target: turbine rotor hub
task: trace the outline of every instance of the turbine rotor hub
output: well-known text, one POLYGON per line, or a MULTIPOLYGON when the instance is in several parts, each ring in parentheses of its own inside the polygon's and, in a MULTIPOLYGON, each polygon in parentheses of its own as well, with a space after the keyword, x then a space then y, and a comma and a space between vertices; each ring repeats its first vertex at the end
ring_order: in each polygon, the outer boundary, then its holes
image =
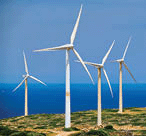
POLYGON ((123 63, 124 61, 124 59, 121 59, 119 62, 123 63))
POLYGON ((96 67, 99 68, 103 68, 104 65, 100 64, 96 67))
POLYGON ((67 47, 67 50, 73 49, 74 45, 73 44, 69 44, 68 43, 69 47, 67 47))

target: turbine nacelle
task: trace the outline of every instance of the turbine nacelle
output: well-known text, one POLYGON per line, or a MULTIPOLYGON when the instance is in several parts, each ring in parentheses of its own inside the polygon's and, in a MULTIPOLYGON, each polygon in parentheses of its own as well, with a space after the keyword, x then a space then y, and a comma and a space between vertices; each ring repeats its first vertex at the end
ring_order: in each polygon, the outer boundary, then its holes
POLYGON ((22 77, 27 77, 31 76, 27 73, 26 75, 22 75, 22 77))
POLYGON ((97 66, 95 67, 99 68, 103 68, 105 66, 102 64, 97 64, 97 66))
POLYGON ((74 45, 72 44, 65 44, 67 45, 66 49, 69 50, 74 48, 74 45))
POLYGON ((122 62, 123 64, 124 60, 123 58, 121 59, 120 59, 112 61, 110 62, 118 62, 118 63, 122 62))
POLYGON ((123 58, 118 61, 120 62, 124 62, 124 59, 123 58))

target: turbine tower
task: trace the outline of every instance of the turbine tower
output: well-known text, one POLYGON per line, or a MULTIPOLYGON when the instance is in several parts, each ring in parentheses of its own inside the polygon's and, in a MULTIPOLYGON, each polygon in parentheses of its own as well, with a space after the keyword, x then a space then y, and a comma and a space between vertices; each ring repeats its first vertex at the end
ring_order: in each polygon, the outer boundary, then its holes
POLYGON ((74 45, 73 45, 77 30, 79 23, 80 18, 82 10, 82 4, 81 6, 77 20, 72 33, 71 35, 70 42, 71 43, 60 46, 51 48, 42 49, 38 50, 36 50, 33 52, 47 51, 65 50, 66 50, 66 100, 65 115, 65 128, 70 128, 71 126, 71 116, 70 101, 70 63, 69 58, 70 50, 72 50, 79 60, 87 72, 89 76, 93 83, 94 83, 92 78, 87 68, 83 62, 82 58, 79 56, 78 52, 74 49, 74 45))
MULTIPOLYGON (((97 124, 98 126, 102 125, 101 112, 101 68, 103 71, 109 86, 112 97, 113 97, 113 94, 109 79, 108 78, 107 74, 104 68, 104 63, 106 62, 106 58, 107 59, 110 52, 115 42, 115 40, 114 40, 111 46, 105 56, 102 61, 102 64, 100 64, 89 62, 85 62, 84 60, 84 63, 88 65, 93 66, 96 68, 97 68, 98 72, 98 109, 97 124)), ((75 61, 78 62, 80 61, 75 61)))
POLYGON ((135 82, 136 82, 135 78, 134 77, 127 66, 124 61, 126 53, 130 43, 131 39, 131 36, 128 41, 128 43, 124 52, 122 59, 119 59, 111 62, 118 62, 119 64, 119 72, 120 70, 119 75, 119 111, 117 112, 122 113, 123 111, 123 105, 122 90, 122 65, 124 65, 124 66, 127 70, 135 82))
POLYGON ((28 78, 30 78, 39 82, 44 85, 47 85, 38 79, 30 75, 29 75, 27 63, 24 51, 23 52, 25 67, 25 69, 26 75, 23 75, 24 79, 22 81, 13 91, 13 92, 17 90, 23 83, 24 81, 25 83, 25 116, 29 115, 28 114, 28 88, 27 84, 28 78))

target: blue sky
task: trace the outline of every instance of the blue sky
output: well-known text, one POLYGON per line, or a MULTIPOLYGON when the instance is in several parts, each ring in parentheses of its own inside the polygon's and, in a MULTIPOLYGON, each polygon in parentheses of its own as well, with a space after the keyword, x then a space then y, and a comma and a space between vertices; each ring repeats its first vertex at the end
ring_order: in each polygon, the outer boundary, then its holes
MULTIPOLYGON (((45 0, 40 1, 38 0, 10 0, 12 1, 2 0, 0 2, 0 75, 0 83, 19 83, 22 79, 22 75, 25 74, 24 68, 23 51, 24 49, 26 56, 30 74, 37 77, 47 83, 65 83, 65 51, 49 52, 44 52, 34 53, 32 50, 52 47, 69 43, 71 33, 77 18, 81 3, 83 4, 83 9, 76 37, 74 44, 76 48, 83 60, 94 62, 101 63, 102 59, 109 48, 113 40, 116 40, 115 45, 113 48, 105 66, 108 75, 111 83, 118 83, 119 77, 119 65, 116 63, 110 63, 111 60, 118 59, 122 56, 127 43, 130 36, 132 36, 132 40, 128 49, 126 56, 125 61, 131 71, 135 77, 138 83, 146 83, 146 65, 145 61, 146 55, 146 8, 145 10, 146 1, 142 0, 125 0, 121 1, 113 0, 80 0, 76 1, 72 0, 51 0, 53 1, 45 0)), ((91 82, 86 72, 83 68, 81 64, 75 63, 76 57, 71 51, 70 59, 71 65, 71 83, 91 83, 91 82)), ((123 68, 123 83, 134 83, 128 72, 123 68)), ((97 71, 95 68, 88 66, 88 68, 93 77, 94 81, 97 82, 97 71)), ((102 83, 107 83, 104 76, 102 73, 102 83)), ((36 83, 31 80, 30 82, 36 83)))

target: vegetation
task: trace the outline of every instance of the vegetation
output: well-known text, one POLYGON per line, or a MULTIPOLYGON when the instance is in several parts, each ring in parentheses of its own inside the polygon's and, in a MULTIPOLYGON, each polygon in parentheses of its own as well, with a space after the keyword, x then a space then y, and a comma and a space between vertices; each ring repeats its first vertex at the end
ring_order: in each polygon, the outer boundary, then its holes
POLYGON ((104 130, 101 129, 97 130, 91 130, 85 134, 93 136, 95 135, 104 136, 108 136, 108 135, 104 130))
POLYGON ((23 116, 4 119, 0 119, 0 135, 8 136, 16 136, 14 135, 21 136, 40 136, 49 135, 53 136, 59 133, 64 131, 64 133, 74 133, 71 135, 77 136, 77 135, 81 136, 92 135, 110 136, 111 135, 115 136, 118 135, 123 135, 121 136, 127 135, 127 133, 132 135, 132 133, 136 135, 146 135, 146 108, 137 108, 131 107, 133 108, 125 108, 123 114, 118 113, 116 109, 104 109, 102 112, 102 121, 103 125, 102 127, 98 127, 96 126, 97 122, 97 111, 93 110, 76 112, 72 113, 71 118, 72 124, 72 128, 68 128, 68 129, 64 128, 65 121, 64 120, 64 114, 42 114, 30 115, 25 117, 23 116), (132 131, 127 131, 130 129, 132 131))
POLYGON ((46 134, 33 132, 27 131, 22 131, 24 132, 14 130, 10 130, 8 127, 0 126, 0 135, 5 136, 46 136, 46 134))
POLYGON ((72 128, 65 128, 62 130, 67 131, 79 131, 79 129, 75 127, 70 127, 72 128))
POLYGON ((104 129, 109 130, 114 130, 114 129, 112 125, 108 125, 104 127, 104 129))

